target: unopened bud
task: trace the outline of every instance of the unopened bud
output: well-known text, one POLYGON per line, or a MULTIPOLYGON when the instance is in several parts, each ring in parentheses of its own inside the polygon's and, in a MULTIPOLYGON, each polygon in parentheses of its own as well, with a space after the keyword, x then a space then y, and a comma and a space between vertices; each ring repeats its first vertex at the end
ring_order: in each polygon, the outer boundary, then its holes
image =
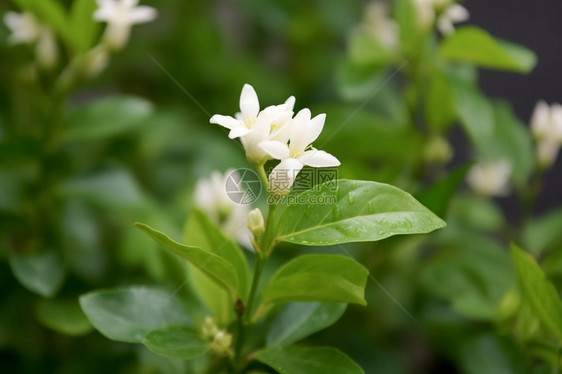
POLYGON ((250 211, 248 215, 248 227, 253 234, 255 238, 259 237, 264 233, 265 229, 265 225, 264 218, 259 207, 250 211))
POLYGON ((214 319, 210 316, 206 317, 203 324, 201 328, 201 331, 203 338, 208 339, 213 339, 215 336, 219 331, 218 327, 214 319))
POLYGON ((218 354, 226 354, 229 350, 232 344, 233 339, 232 335, 223 330, 216 332, 211 346, 214 352, 218 354))
POLYGON ((430 139, 426 145, 423 152, 424 157, 426 161, 433 163, 447 163, 451 159, 453 155, 453 151, 448 141, 444 137, 438 136, 430 139))

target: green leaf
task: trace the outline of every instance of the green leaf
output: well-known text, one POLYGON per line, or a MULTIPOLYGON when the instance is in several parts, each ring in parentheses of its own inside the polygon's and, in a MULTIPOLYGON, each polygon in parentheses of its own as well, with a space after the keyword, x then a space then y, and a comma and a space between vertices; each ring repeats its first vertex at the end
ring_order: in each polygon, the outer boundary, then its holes
POLYGON ((465 82, 458 80, 450 80, 451 86, 453 90, 453 99, 455 108, 461 124, 473 143, 477 146, 486 142, 493 138, 494 126, 494 110, 492 105, 488 99, 474 86, 465 82))
POLYGON ((509 262, 509 257, 501 245, 492 240, 469 231, 450 232, 453 228, 452 224, 449 233, 449 238, 441 238, 440 243, 444 247, 423 266, 420 275, 420 281, 424 287, 434 294, 450 302, 455 310, 465 316, 482 320, 494 320, 498 312, 497 305, 504 295, 515 283, 515 276, 509 262))
POLYGON ((233 266, 237 274, 238 280, 238 296, 245 301, 248 293, 249 279, 249 272, 247 260, 242 251, 235 241, 228 237, 213 223, 209 219, 206 214, 197 209, 193 209, 184 228, 184 240, 187 245, 198 247, 209 253, 212 253, 222 258, 233 266))
POLYGON ((77 300, 60 300, 40 300, 36 306, 36 313, 39 320, 46 326, 58 332, 69 335, 78 336, 90 332, 93 328, 89 321, 82 310, 77 300))
POLYGON ((195 358, 204 354, 210 349, 210 343, 200 337, 198 332, 188 327, 182 326, 167 326, 162 328, 151 331, 143 338, 143 344, 153 352, 160 355, 171 358, 177 358, 187 360, 195 358))
POLYGON ((259 351, 255 354, 255 358, 259 361, 275 369, 281 374, 364 374, 363 370, 345 354, 338 350, 333 348, 321 347, 308 347, 290 346, 288 347, 273 347, 259 351))
POLYGON ((112 169, 97 172, 89 175, 79 176, 69 180, 60 186, 60 193, 66 198, 74 197, 83 199, 109 208, 113 210, 117 208, 127 208, 131 209, 140 207, 144 201, 142 192, 137 182, 127 169, 112 169))
POLYGON ((546 277, 543 271, 531 255, 526 253, 515 245, 511 245, 511 253, 519 278, 522 294, 525 302, 529 303, 545 327, 560 341, 562 341, 562 302, 558 293, 552 283, 546 277))
POLYGON ((494 334, 488 333, 472 337, 464 340, 460 346, 460 361, 464 373, 469 374, 489 373, 500 374, 517 374, 530 373, 530 368, 526 365, 525 355, 512 339, 494 334))
POLYGON ((263 293, 262 304, 257 312, 258 316, 264 313, 275 304, 286 302, 305 301, 319 301, 341 303, 353 303, 365 305, 364 292, 368 274, 368 270, 354 260, 346 256, 321 254, 311 254, 297 257, 280 268, 273 276, 263 293))
POLYGON ((129 287, 123 288, 90 292, 80 297, 80 305, 93 326, 106 337, 113 340, 125 342, 140 343, 148 332, 169 325, 185 325, 190 323, 185 308, 175 299, 167 293, 162 291, 145 287, 129 287))
POLYGON ((273 242, 282 241, 312 246, 327 245, 350 242, 373 241, 384 239, 392 235, 426 233, 445 226, 442 220, 407 193, 396 187, 380 183, 365 181, 338 180, 337 182, 329 182, 319 185, 312 189, 296 195, 297 201, 305 201, 307 204, 283 204, 279 213, 277 232, 273 242))
POLYGON ((562 227, 562 208, 558 208, 540 217, 534 219, 526 225, 523 231, 523 236, 527 248, 535 255, 539 255, 550 248, 555 249, 562 247, 562 230, 559 229, 562 227))
POLYGON ((153 105, 145 99, 139 97, 127 95, 115 95, 107 97, 101 98, 88 103, 74 110, 66 120, 67 124, 65 131, 66 140, 94 140, 114 136, 134 128, 142 124, 153 112, 153 105))
POLYGON ((21 284, 29 290, 45 297, 51 297, 56 294, 63 282, 65 273, 63 263, 59 253, 54 250, 46 250, 35 254, 23 255, 12 255, 9 259, 10 266, 15 277, 21 284))
POLYGON ((92 46, 94 39, 101 24, 93 19, 93 13, 97 7, 96 0, 75 0, 72 5, 71 10, 71 28, 76 52, 81 53, 85 52, 92 46))
POLYGON ((466 174, 472 165, 473 164, 469 163, 456 169, 428 188, 427 188, 416 194, 416 198, 424 205, 431 210, 437 215, 441 217, 445 217, 449 205, 458 187, 464 179, 466 174))
POLYGON ((360 65, 369 65, 367 66, 387 64, 396 61, 396 56, 389 49, 382 45, 372 36, 361 30, 356 30, 351 36, 349 43, 349 49, 350 59, 353 64, 360 65))
POLYGON ((238 286, 239 282, 236 270, 229 262, 215 254, 204 250, 198 247, 187 246, 174 241, 165 234, 155 230, 144 224, 139 223, 135 223, 135 226, 147 234, 152 238, 173 252, 186 259, 211 278, 219 285, 229 292, 231 298, 234 302, 238 297, 238 286))
POLYGON ((267 337, 267 346, 285 346, 296 342, 314 333, 322 330, 334 324, 343 314, 347 308, 347 304, 339 303, 331 303, 309 302, 307 303, 291 303, 284 307, 275 317, 270 325, 267 337))
POLYGON ((506 159, 512 164, 512 178, 514 182, 520 185, 526 184, 528 178, 532 172, 534 167, 534 149, 532 139, 529 131, 526 125, 519 120, 508 103, 503 102, 495 103, 495 126, 493 138, 479 150, 487 158, 506 159))
POLYGON ((402 48, 407 54, 413 52, 417 45, 416 41, 420 38, 418 27, 418 18, 414 7, 414 3, 410 0, 396 0, 394 7, 394 17, 397 21, 399 26, 402 48))
POLYGON ((493 38, 490 34, 479 28, 472 26, 460 27, 444 40, 440 48, 440 53, 442 57, 449 60, 473 63, 486 68, 526 73, 530 72, 536 64, 536 56, 531 50, 511 43, 493 38))
POLYGON ((426 100, 424 100, 425 105, 424 110, 425 118, 428 124, 439 132, 441 132, 452 124, 455 118, 455 109, 453 97, 453 91, 447 78, 445 75, 438 71, 434 71, 430 76, 426 100))

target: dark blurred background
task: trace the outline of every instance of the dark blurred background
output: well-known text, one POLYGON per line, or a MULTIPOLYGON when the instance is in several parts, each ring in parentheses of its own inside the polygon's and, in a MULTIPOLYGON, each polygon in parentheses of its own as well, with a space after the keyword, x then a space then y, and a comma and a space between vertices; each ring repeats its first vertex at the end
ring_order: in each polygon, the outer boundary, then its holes
MULTIPOLYGON (((516 112, 524 122, 528 123, 536 102, 542 99, 549 103, 562 101, 562 86, 560 70, 562 66, 562 0, 512 0, 506 1, 468 0, 464 3, 470 12, 470 23, 486 29, 493 35, 525 46, 533 50, 538 55, 538 64, 534 71, 527 75, 481 70, 480 83, 485 93, 493 97, 504 98, 511 102, 516 112)), ((559 156, 556 165, 545 175, 545 188, 537 203, 537 213, 543 212, 554 206, 562 203, 562 176, 559 172, 562 164, 559 156)))

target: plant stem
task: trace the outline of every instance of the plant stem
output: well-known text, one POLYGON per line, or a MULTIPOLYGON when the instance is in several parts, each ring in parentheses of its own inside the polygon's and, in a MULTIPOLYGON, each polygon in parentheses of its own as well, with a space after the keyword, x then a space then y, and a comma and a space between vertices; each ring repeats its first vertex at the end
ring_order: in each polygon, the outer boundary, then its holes
POLYGON ((268 180, 267 175, 264 168, 264 164, 256 166, 256 170, 257 170, 263 186, 267 192, 269 191, 268 184, 268 180))
POLYGON ((265 256, 261 253, 257 253, 256 261, 254 269, 254 275, 251 288, 250 294, 247 306, 244 315, 244 321, 246 325, 250 322, 250 318, 255 300, 260 277, 262 273, 266 260, 265 256))

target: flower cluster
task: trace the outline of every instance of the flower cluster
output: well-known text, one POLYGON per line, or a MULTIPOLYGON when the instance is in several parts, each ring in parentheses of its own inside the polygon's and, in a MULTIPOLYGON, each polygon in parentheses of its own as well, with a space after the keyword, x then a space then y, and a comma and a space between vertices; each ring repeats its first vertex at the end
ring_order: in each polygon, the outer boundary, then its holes
POLYGON ((389 6, 386 2, 380 1, 373 1, 366 6, 365 13, 365 20, 363 26, 364 30, 382 45, 390 50, 394 50, 398 47, 399 41, 399 30, 398 25, 390 16, 390 11, 389 6))
POLYGON ((43 24, 34 16, 28 12, 21 13, 11 12, 7 12, 4 17, 4 22, 12 32, 7 41, 12 44, 35 44, 35 52, 37 60, 40 66, 47 68, 52 67, 56 62, 58 53, 56 41, 55 37, 51 29, 43 24))
POLYGON ((454 24, 466 21, 469 17, 469 13, 467 9, 461 5, 456 3, 452 0, 412 0, 416 9, 419 24, 421 28, 426 29, 432 26, 437 19, 437 28, 442 34, 447 35, 454 32, 454 24))
MULTIPOLYGON (((93 14, 93 20, 101 22, 106 22, 107 26, 101 43, 76 58, 70 67, 77 70, 87 77, 93 77, 105 68, 109 60, 109 51, 123 49, 129 38, 132 25, 152 21, 158 15, 154 8, 147 6, 138 6, 139 0, 97 0, 98 7, 93 14)), ((12 33, 9 37, 9 42, 16 44, 21 43, 36 44, 36 57, 39 64, 44 67, 49 68, 56 63, 58 56, 57 44, 54 32, 46 25, 41 22, 33 15, 27 12, 21 13, 9 12, 4 16, 4 21, 12 33)))
MULTIPOLYGON (((237 204, 227 195, 225 187, 227 176, 234 177, 235 170, 228 170, 223 174, 218 171, 213 171, 210 178, 202 178, 198 180, 195 188, 194 199, 194 204, 200 209, 207 214, 211 221, 221 228, 226 235, 233 236, 239 243, 247 248, 253 248, 250 239, 250 232, 246 224, 249 211, 249 206, 244 204, 237 204)), ((240 180, 239 176, 234 179, 240 180)))
POLYGON ((539 101, 536 106, 531 119, 531 130, 537 143, 537 162, 541 168, 546 168, 552 165, 556 158, 559 150, 562 144, 562 105, 555 103, 549 106, 545 101, 539 101))
POLYGON ((233 117, 221 115, 215 115, 210 119, 211 123, 218 124, 230 130, 229 138, 240 138, 246 152, 247 159, 256 167, 262 168, 265 162, 272 159, 280 160, 279 164, 270 172, 268 183, 268 190, 275 193, 283 194, 289 191, 300 171, 305 165, 315 167, 328 167, 339 166, 340 162, 334 156, 311 147, 311 143, 317 139, 323 128, 326 115, 322 114, 312 117, 310 109, 302 109, 293 117, 295 100, 292 96, 286 100, 284 104, 267 107, 261 111, 257 95, 252 86, 247 84, 243 87, 240 99, 240 112, 233 117))

